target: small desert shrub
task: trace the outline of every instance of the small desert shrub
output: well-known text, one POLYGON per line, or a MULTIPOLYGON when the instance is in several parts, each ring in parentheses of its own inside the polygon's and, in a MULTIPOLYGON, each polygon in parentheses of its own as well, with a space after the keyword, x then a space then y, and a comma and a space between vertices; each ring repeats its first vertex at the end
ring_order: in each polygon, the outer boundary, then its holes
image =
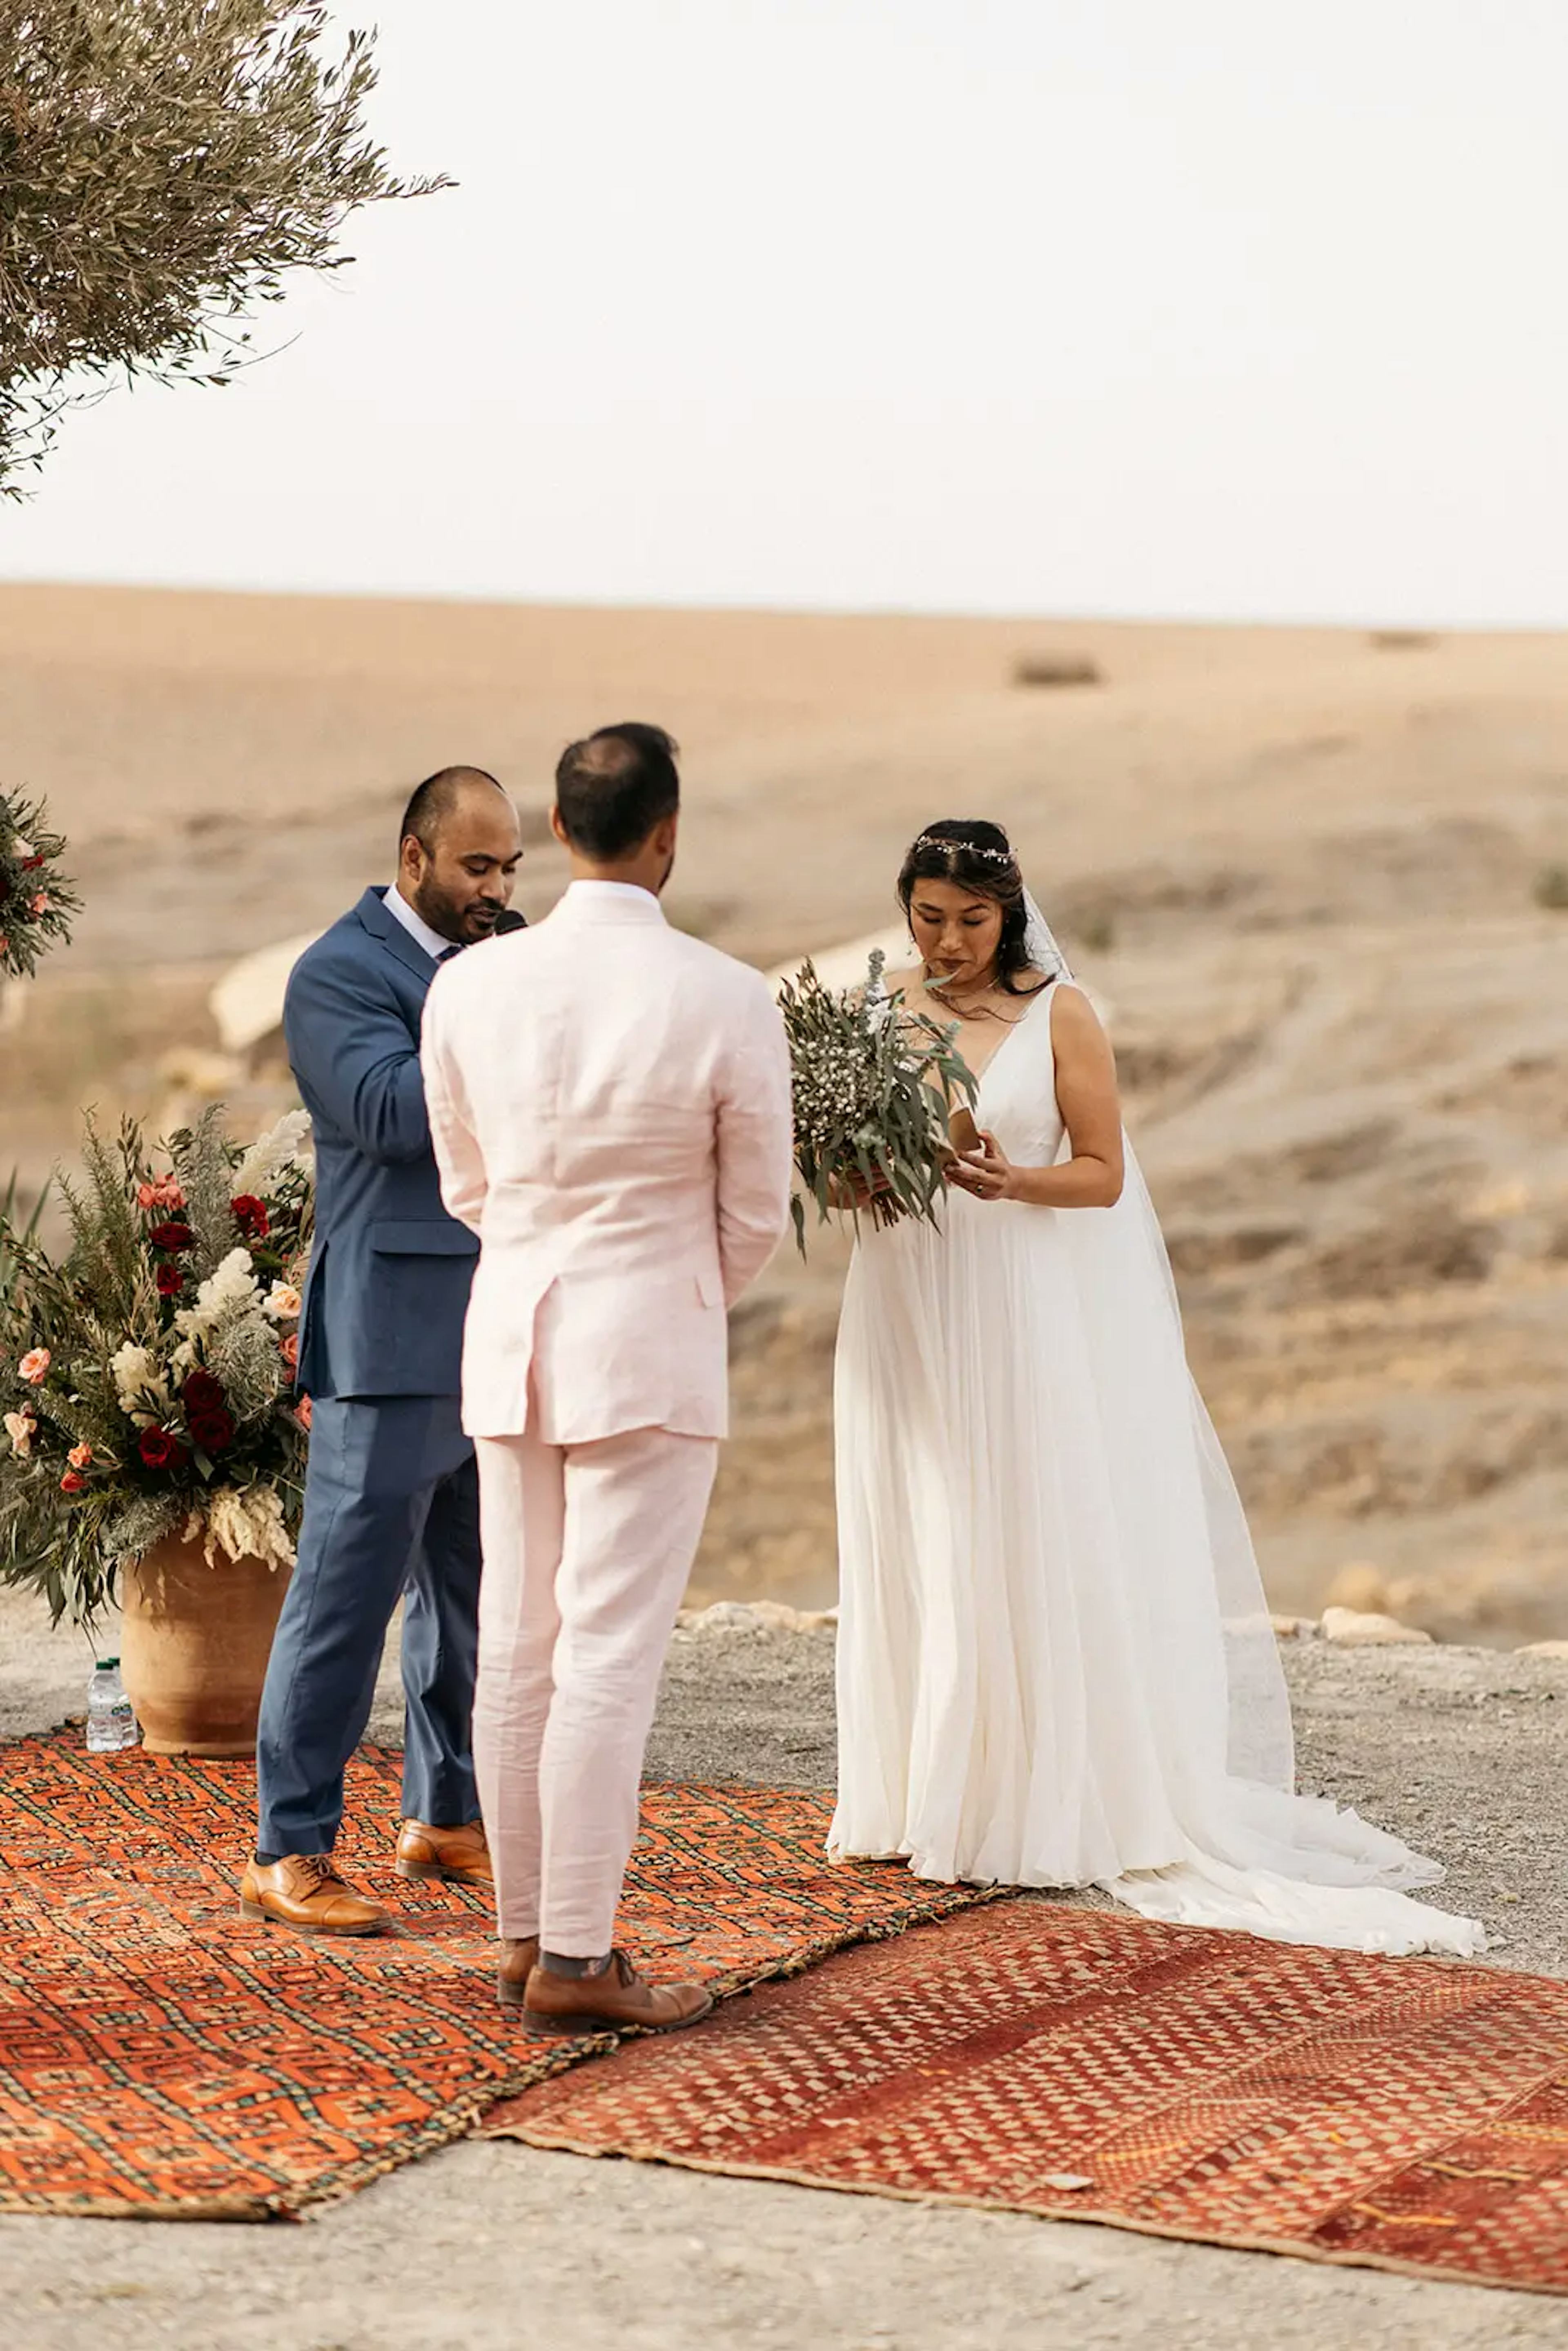
POLYGON ((1014 660, 1011 675, 1014 686, 1029 688, 1057 688, 1099 684, 1104 681, 1098 663, 1089 654, 1040 653, 1021 654, 1014 660))
POLYGON ((1535 876, 1532 892, 1535 903, 1543 909, 1554 911, 1568 911, 1568 867, 1560 862, 1544 866, 1535 876))
POLYGON ((1372 632, 1367 641, 1372 649, 1382 652, 1406 652, 1431 649, 1438 642, 1433 633, 1417 630, 1397 629, 1385 629, 1372 632))
POLYGON ((1116 926, 1114 914, 1107 908, 1094 911, 1081 918, 1076 927, 1079 939, 1085 951, 1095 954, 1106 954, 1113 951, 1116 941, 1116 926))

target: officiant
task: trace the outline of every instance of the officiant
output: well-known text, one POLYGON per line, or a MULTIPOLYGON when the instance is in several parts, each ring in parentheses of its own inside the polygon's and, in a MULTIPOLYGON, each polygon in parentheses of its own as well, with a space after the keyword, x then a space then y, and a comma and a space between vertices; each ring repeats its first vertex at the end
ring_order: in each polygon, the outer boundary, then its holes
POLYGON ((240 1886, 244 1915, 308 1934, 373 1934, 390 1923, 385 1908, 347 1884, 333 1865, 347 1764, 368 1723, 384 1639, 401 1597, 405 1728, 399 1874, 490 1887, 491 1875, 470 1759, 480 1559, 476 1472, 459 1415, 461 1336, 478 1244, 442 1207, 418 1054, 424 998, 439 965, 519 919, 507 914, 522 852, 517 813, 497 779, 478 768, 454 766, 425 778, 408 801, 392 886, 372 887, 298 960, 288 983, 283 1020, 290 1064, 314 1127, 318 1183, 317 1229, 302 1316, 298 1378, 312 1434, 298 1557, 270 1656, 258 1726, 258 1841, 240 1886))

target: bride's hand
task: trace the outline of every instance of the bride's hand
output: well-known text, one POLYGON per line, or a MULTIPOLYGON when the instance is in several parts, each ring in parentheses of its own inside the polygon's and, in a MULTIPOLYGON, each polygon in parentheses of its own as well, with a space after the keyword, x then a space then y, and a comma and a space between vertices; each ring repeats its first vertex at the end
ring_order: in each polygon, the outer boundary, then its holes
POLYGON ((891 1188, 886 1178, 879 1174, 869 1186, 857 1172, 848 1178, 833 1178, 830 1187, 830 1197, 832 1207, 842 1211, 851 1211, 869 1207, 874 1198, 891 1188))
POLYGON ((978 1152, 959 1154, 950 1168, 950 1180, 977 1199, 990 1201, 1010 1199, 1014 1195, 1016 1171, 994 1134, 982 1130, 978 1152))

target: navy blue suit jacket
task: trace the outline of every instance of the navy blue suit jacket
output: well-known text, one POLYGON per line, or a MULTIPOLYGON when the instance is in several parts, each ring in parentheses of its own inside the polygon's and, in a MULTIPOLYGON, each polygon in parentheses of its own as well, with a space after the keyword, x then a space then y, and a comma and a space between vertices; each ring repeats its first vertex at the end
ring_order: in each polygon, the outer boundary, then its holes
POLYGON ((455 1395, 459 1393, 462 1333, 478 1243, 442 1206, 418 1056, 423 1003, 436 966, 385 908, 382 891, 372 888, 301 956, 287 983, 283 1022, 290 1063, 315 1131, 318 1226, 302 1313, 298 1385, 313 1396, 455 1395))

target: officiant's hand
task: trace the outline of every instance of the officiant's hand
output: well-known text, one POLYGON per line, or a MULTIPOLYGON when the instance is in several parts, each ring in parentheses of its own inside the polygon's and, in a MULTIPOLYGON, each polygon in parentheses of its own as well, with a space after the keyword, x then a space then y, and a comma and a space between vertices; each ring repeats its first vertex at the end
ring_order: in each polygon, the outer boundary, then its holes
POLYGON ((1017 1173, 994 1134, 981 1130, 979 1151, 959 1154, 950 1168, 950 1181, 977 1199, 990 1201, 1013 1198, 1017 1173))

